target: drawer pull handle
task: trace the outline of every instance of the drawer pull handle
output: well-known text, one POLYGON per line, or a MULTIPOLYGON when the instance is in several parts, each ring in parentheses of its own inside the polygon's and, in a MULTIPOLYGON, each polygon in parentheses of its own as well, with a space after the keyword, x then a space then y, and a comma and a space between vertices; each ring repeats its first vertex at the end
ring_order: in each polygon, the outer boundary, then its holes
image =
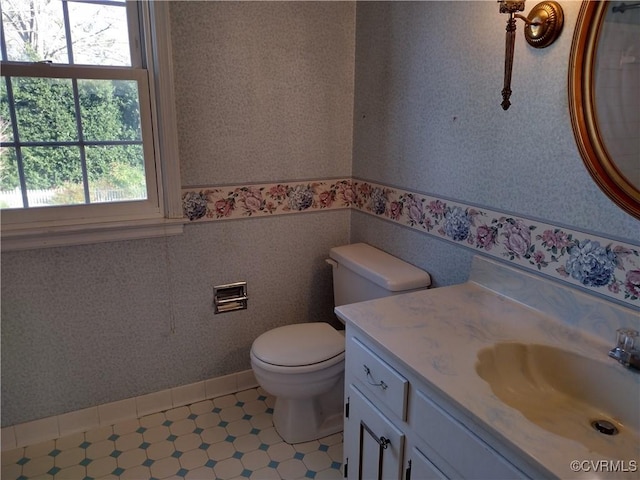
POLYGON ((385 382, 381 380, 378 382, 374 379, 369 368, 365 365, 363 365, 365 373, 368 378, 368 383, 373 386, 377 386, 381 388, 383 390, 387 390, 388 386, 385 382))

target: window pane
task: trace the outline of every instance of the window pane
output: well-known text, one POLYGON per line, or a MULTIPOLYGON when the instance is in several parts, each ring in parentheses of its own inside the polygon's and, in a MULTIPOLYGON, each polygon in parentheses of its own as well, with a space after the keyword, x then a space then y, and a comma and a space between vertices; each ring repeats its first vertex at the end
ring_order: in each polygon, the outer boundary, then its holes
MULTIPOLYGON (((48 205, 68 205, 143 200, 148 198, 141 126, 138 80, 69 79, 30 77, 10 77, 17 121, 22 165, 27 191, 28 207, 48 205), (77 84, 78 103, 83 136, 79 137, 73 84, 77 84), (83 171, 85 171, 88 185, 83 185, 83 171)), ((20 182, 14 151, 12 156, 6 156, 1 165, 6 172, 3 188, 14 189, 20 182)), ((0 120, 8 116, 6 88, 0 91, 0 120)), ((15 147, 7 140, 4 145, 15 147)))
POLYGON ((23 156, 23 164, 29 202, 29 207, 33 207, 49 205, 62 205, 81 204, 85 203, 82 179, 82 172, 80 156, 80 151, 78 147, 24 147, 21 149, 23 156))
POLYGON ((0 142, 11 142, 13 139, 13 132, 11 126, 11 122, 10 118, 6 82, 6 78, 1 78, 0 81, 0 142))
POLYGON ((2 9, 8 60, 32 62, 48 60, 57 63, 70 64, 131 66, 131 59, 126 4, 124 0, 109 1, 109 5, 102 4, 98 1, 91 3, 67 1, 70 39, 73 56, 73 63, 68 51, 64 17, 63 0, 0 0, 2 9))
POLYGON ((91 202, 95 203, 146 199, 147 195, 142 145, 120 145, 116 146, 94 146, 86 147, 87 170, 88 174, 91 202))
POLYGON ((131 60, 126 9, 125 2, 120 6, 109 6, 91 3, 82 3, 68 2, 73 50, 74 64, 107 65, 131 66, 131 60))
POLYGON ((7 147, 1 147, 0 152, 0 208, 21 208, 24 206, 20 186, 15 148, 7 147))
POLYGON ((130 140, 141 141, 140 112, 137 82, 132 80, 79 80, 78 85, 84 138, 88 141, 99 141, 130 140))
POLYGON ((48 141, 77 141, 78 137, 73 96, 72 81, 67 79, 18 77, 12 77, 13 90, 20 140, 21 142, 48 141))
POLYGON ((7 49, 7 60, 33 62, 37 61, 50 60, 56 63, 69 63, 66 44, 62 5, 60 0, 0 0, 3 16, 2 20, 4 29, 7 49))

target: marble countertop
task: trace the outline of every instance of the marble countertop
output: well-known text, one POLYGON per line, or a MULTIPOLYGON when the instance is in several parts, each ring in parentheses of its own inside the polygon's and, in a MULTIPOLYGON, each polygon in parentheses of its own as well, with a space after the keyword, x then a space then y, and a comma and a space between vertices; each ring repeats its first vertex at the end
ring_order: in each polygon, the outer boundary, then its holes
MULTIPOLYGON (((489 433, 511 444, 526 455, 528 463, 538 464, 560 478, 618 478, 619 474, 591 471, 572 472, 570 464, 572 460, 584 461, 615 460, 591 451, 581 443, 552 433, 527 420, 519 411, 506 405, 494 395, 489 384, 477 375, 475 368, 478 352, 499 342, 509 341, 557 346, 603 362, 613 369, 626 370, 606 355, 611 346, 596 335, 580 330, 536 309, 524 305, 473 281, 463 284, 420 291, 337 307, 335 312, 346 324, 355 326, 417 376, 425 380, 489 433)), ((640 478, 640 445, 636 445, 638 454, 635 458, 624 458, 626 467, 632 459, 638 462, 638 470, 621 476, 621 478, 640 478)), ((636 403, 640 397, 640 375, 627 371, 629 378, 638 388, 638 398, 628 400, 636 403)))

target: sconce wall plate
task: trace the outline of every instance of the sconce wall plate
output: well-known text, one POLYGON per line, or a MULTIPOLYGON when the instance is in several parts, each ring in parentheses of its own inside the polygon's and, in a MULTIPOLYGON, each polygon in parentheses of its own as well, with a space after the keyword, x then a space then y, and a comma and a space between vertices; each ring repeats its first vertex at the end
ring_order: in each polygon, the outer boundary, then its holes
POLYGON ((562 31, 564 20, 563 10, 557 2, 553 1, 546 1, 536 5, 530 12, 527 17, 528 22, 524 29, 525 38, 530 45, 536 48, 544 48, 552 44, 558 37, 562 31))

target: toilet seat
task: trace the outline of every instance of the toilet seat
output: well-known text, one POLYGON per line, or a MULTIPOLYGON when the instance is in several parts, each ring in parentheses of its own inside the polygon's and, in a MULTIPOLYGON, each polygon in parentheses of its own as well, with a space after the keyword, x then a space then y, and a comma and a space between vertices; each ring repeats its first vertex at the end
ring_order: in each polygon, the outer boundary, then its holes
POLYGON ((344 336, 327 323, 323 322, 314 322, 289 325, 269 330, 258 337, 252 345, 251 356, 262 364, 263 368, 274 371, 309 371, 328 367, 344 360, 344 336))

